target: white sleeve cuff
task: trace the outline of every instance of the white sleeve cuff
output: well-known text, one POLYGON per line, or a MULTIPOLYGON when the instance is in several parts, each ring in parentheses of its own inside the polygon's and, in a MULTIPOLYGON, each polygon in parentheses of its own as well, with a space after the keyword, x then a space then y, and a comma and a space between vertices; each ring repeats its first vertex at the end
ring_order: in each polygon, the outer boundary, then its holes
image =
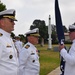
POLYGON ((68 51, 64 48, 60 51, 60 55, 64 57, 67 52, 68 51))

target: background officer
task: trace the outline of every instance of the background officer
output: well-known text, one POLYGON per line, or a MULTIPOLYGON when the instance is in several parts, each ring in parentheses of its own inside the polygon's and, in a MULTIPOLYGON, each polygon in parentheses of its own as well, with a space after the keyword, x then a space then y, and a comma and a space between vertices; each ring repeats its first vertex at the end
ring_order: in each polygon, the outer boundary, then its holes
POLYGON ((68 50, 66 50, 64 45, 59 45, 59 48, 61 56, 64 58, 65 62, 64 75, 75 75, 75 25, 70 25, 69 28, 69 35, 70 39, 72 42, 71 48, 70 48, 68 52, 66 51, 68 50))
POLYGON ((11 31, 15 30, 14 29, 14 25, 15 25, 14 21, 18 21, 15 19, 15 10, 13 9, 8 9, 10 10, 5 10, 1 12, 0 13, 0 75, 18 75, 18 65, 17 50, 15 48, 12 38, 10 37, 11 33, 11 31))
POLYGON ((27 38, 28 42, 26 43, 22 49, 22 50, 19 57, 20 67, 19 66, 20 72, 19 74, 22 75, 39 75, 40 68, 39 57, 37 52, 38 52, 36 47, 33 45, 38 44, 38 37, 40 36, 38 32, 39 31, 37 27, 36 29, 34 29, 26 33, 27 38))
POLYGON ((16 48, 18 51, 19 54, 22 49, 23 45, 23 44, 20 40, 20 36, 15 36, 15 40, 14 45, 15 43, 16 48))

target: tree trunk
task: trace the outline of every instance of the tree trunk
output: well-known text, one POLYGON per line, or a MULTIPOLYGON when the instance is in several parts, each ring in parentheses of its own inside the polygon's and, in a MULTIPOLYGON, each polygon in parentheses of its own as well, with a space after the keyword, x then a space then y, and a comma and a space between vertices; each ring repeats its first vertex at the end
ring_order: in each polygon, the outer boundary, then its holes
POLYGON ((41 43, 42 48, 44 45, 44 38, 42 38, 41 43))

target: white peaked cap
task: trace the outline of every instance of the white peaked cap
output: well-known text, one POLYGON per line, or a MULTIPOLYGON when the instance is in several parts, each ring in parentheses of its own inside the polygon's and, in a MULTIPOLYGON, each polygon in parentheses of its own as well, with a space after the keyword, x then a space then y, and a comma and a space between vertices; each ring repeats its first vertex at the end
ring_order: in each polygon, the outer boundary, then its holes
POLYGON ((32 30, 31 30, 24 34, 26 35, 30 35, 37 36, 41 36, 39 34, 39 30, 40 29, 36 28, 32 30))

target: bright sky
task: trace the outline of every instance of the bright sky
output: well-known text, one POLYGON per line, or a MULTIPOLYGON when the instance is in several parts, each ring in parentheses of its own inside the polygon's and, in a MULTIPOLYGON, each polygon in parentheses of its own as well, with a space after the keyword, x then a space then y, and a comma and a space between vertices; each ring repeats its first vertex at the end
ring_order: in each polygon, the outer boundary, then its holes
MULTIPOLYGON (((28 30, 29 32, 30 25, 32 25, 33 21, 36 19, 44 20, 46 23, 47 26, 48 24, 48 18, 50 14, 51 16, 51 24, 55 24, 55 10, 54 5, 55 7, 54 3, 55 5, 55 0, 1 0, 2 3, 5 4, 7 9, 15 9, 16 11, 16 17, 18 21, 19 22, 16 22, 15 26, 15 30, 14 31, 15 35, 21 34, 25 34, 28 30)), ((62 19, 63 24, 68 28, 68 26, 74 23, 75 21, 75 0, 58 0, 59 2, 60 9, 61 13, 62 19)))

